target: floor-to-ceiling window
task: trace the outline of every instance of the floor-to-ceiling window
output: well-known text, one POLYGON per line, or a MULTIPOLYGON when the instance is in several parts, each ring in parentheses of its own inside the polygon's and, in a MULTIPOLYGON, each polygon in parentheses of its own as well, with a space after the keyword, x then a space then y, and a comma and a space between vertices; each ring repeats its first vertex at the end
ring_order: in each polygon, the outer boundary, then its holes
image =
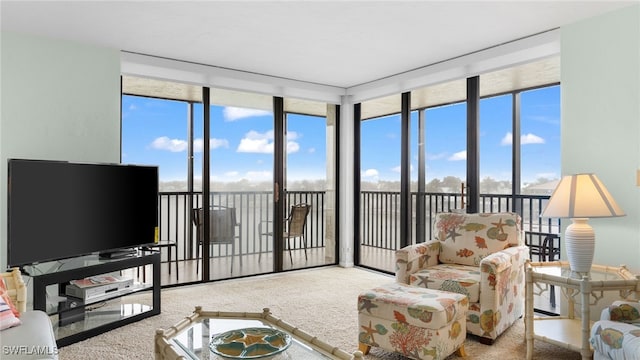
MULTIPOLYGON (((520 120, 521 131, 520 152, 521 176, 520 193, 523 199, 522 210, 523 218, 529 220, 524 223, 526 241, 535 249, 536 245, 544 244, 545 239, 551 240, 550 246, 558 252, 550 258, 546 256, 544 251, 534 251, 531 257, 533 261, 558 260, 561 243, 560 221, 556 219, 543 218, 538 215, 546 203, 536 202, 535 197, 549 197, 561 178, 560 151, 560 85, 555 85, 527 90, 520 93, 521 121, 520 120)), ((534 296, 535 308, 557 313, 559 309, 555 307, 559 302, 559 291, 550 291, 534 296)))
POLYGON ((284 98, 285 126, 284 178, 285 224, 283 239, 284 244, 283 269, 296 269, 337 263, 338 256, 337 238, 335 230, 336 191, 336 155, 335 151, 336 109, 335 105, 299 99, 284 98), (301 206, 305 206, 309 209, 304 220, 298 222, 296 218, 301 206))
POLYGON ((336 186, 335 155, 337 113, 335 105, 287 98, 278 119, 274 113, 275 98, 268 95, 201 87, 134 77, 123 77, 122 118, 122 162, 158 165, 160 172, 160 238, 164 245, 156 247, 162 254, 162 285, 251 275, 276 271, 337 263, 337 239, 335 228, 336 186), (278 222, 286 223, 279 234, 273 231, 276 197, 288 206, 306 202, 310 207, 302 233, 294 234, 289 230, 285 211, 278 222), (275 172, 282 172, 285 183, 274 186, 275 172), (287 147, 280 158, 275 155, 278 141, 287 147), (209 210, 208 236, 204 234, 205 208, 209 210), (291 235, 291 249, 283 243, 287 234, 291 235), (221 208, 233 216, 221 215, 221 208))
POLYGON ((400 95, 363 102, 361 106, 362 120, 360 124, 360 190, 360 222, 359 261, 359 265, 381 268, 387 271, 394 271, 395 265, 387 250, 399 248, 400 240, 400 178, 401 146, 400 95))
MULTIPOLYGON (((272 258, 266 255, 267 242, 274 239, 261 236, 259 229, 261 223, 273 220, 272 202, 273 196, 274 130, 273 102, 271 96, 211 88, 209 97, 208 152, 210 158, 196 158, 194 162, 203 164, 202 171, 195 174, 196 178, 205 178, 204 166, 208 166, 209 204, 212 231, 207 249, 208 253, 203 253, 203 262, 208 260, 209 279, 217 279, 272 272, 273 268, 272 258), (219 228, 227 228, 227 231, 216 231, 215 226, 219 228), (229 212, 228 217, 223 214, 229 212)), ((202 134, 199 138, 207 138, 204 133, 206 117, 202 116, 196 122, 194 128, 202 134)))
MULTIPOLYGON (((539 209, 545 198, 529 198, 526 194, 538 186, 551 187, 555 178, 543 177, 541 171, 532 174, 528 169, 539 168, 542 163, 554 163, 546 174, 550 176, 559 170, 560 155, 558 143, 550 139, 559 139, 559 93, 557 84, 559 73, 559 59, 552 58, 479 76, 479 115, 476 129, 469 129, 467 115, 466 78, 411 91, 411 167, 417 158, 417 178, 413 168, 409 177, 418 184, 411 186, 415 230, 409 242, 420 242, 430 239, 430 225, 435 213, 445 211, 465 211, 469 200, 467 178, 469 167, 468 157, 477 154, 468 154, 467 137, 471 131, 477 133, 479 182, 476 193, 480 193, 478 211, 516 211, 522 214, 525 228, 539 219, 539 209), (545 159, 539 159, 533 154, 545 154, 545 159), (548 123, 544 130, 539 127, 544 123, 548 123)), ((375 169, 365 162, 368 157, 366 145, 368 136, 366 109, 382 109, 395 97, 399 108, 400 95, 361 103, 363 118, 360 131, 361 185, 361 197, 367 193, 367 170, 375 169)), ((383 223, 387 215, 375 217, 375 207, 361 200, 359 247, 369 241, 367 224, 383 223)), ((367 259, 361 250, 359 264, 393 272, 393 267, 383 261, 362 261, 367 259)), ((392 232, 391 236, 384 235, 376 248, 392 252, 398 249, 392 238, 396 233, 392 232)), ((394 150, 398 159, 401 145, 385 148, 385 152, 392 154, 394 150)), ((397 125, 389 123, 385 132, 400 131, 397 125)), ((390 197, 401 195, 396 189, 390 197)))

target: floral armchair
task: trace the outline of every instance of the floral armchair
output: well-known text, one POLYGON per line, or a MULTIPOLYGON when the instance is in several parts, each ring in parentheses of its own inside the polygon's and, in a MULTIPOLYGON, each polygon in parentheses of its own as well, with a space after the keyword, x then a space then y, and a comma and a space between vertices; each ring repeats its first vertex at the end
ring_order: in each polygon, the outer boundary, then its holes
POLYGON ((594 350, 594 360, 608 359, 617 360, 636 360, 640 359, 640 303, 631 301, 615 301, 608 307, 602 310, 600 320, 594 323, 591 329, 591 333, 590 342, 594 350))
POLYGON ((497 337, 523 315, 524 301, 524 264, 529 252, 525 245, 520 216, 514 213, 487 213, 481 214, 441 213, 436 215, 434 223, 434 239, 426 242, 408 246, 396 252, 396 281, 404 284, 465 294, 469 297, 469 308, 467 316, 467 332, 479 336, 481 341, 486 344, 492 344, 497 337))

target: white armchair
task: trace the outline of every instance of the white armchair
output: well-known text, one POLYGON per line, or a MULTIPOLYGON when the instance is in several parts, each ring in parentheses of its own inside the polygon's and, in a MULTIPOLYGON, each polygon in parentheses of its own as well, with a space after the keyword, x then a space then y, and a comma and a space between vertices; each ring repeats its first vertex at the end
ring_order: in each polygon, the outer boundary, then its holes
POLYGON ((465 294, 469 299, 469 308, 467 316, 467 332, 479 336, 481 341, 486 344, 492 344, 497 337, 523 315, 524 303, 524 264, 529 252, 524 242, 520 216, 514 213, 469 214, 453 213, 442 213, 435 216, 434 227, 435 238, 426 242, 406 247, 396 252, 396 281, 410 285, 465 294))

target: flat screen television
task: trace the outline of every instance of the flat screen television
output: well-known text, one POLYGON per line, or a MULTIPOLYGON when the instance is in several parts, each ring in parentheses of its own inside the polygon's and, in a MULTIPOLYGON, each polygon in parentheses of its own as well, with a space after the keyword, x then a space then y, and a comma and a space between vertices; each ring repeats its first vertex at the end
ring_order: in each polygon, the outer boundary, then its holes
POLYGON ((158 224, 158 168, 154 166, 65 162, 40 160, 8 159, 7 264, 11 267, 69 258, 94 253, 107 253, 122 249, 133 248, 154 243, 158 224))

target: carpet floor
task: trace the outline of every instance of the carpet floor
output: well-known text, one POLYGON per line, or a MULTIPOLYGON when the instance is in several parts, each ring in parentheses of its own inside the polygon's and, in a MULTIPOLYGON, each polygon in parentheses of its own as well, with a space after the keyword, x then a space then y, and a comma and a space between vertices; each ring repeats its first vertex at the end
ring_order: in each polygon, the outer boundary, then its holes
MULTIPOLYGON (((204 310, 261 312, 264 307, 269 308, 273 315, 314 335, 330 344, 349 352, 357 351, 357 297, 359 293, 376 285, 394 280, 391 276, 357 268, 325 267, 298 271, 165 289, 161 293, 161 314, 114 330, 104 334, 61 348, 58 355, 61 360, 90 359, 153 359, 153 340, 156 329, 170 327, 192 312, 196 305, 202 305, 204 310)), ((498 338, 492 346, 483 345, 473 336, 468 336, 465 342, 466 359, 495 359, 506 360, 524 359, 526 351, 524 336, 524 323, 522 319, 498 338)), ((580 359, 580 354, 560 347, 537 341, 534 350, 536 359, 560 359, 567 360, 580 359)), ((404 357, 373 348, 365 358, 369 360, 383 359, 398 360, 404 357)), ((149 304, 152 300, 149 293, 135 295, 137 302, 149 304)), ((459 359, 454 353, 447 360, 459 359)))

